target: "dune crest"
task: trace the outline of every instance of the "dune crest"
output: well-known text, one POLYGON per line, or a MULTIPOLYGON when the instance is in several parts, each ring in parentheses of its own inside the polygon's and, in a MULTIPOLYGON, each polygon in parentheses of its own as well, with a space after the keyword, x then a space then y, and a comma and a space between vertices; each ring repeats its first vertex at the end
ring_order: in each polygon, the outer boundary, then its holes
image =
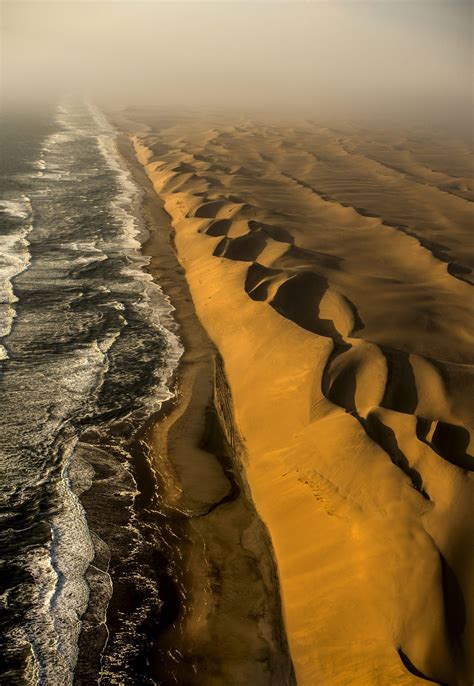
POLYGON ((454 147, 434 164, 433 141, 396 134, 387 135, 384 145, 372 142, 360 131, 337 132, 306 121, 295 125, 215 121, 188 128, 177 119, 172 126, 154 119, 148 132, 132 137, 136 152, 172 220, 177 254, 186 274, 198 316, 220 352, 233 399, 236 424, 245 444, 247 477, 257 509, 270 530, 278 564, 288 638, 299 684, 418 684, 420 679, 459 686, 473 680, 474 603, 472 538, 474 372, 472 274, 474 255, 469 235, 473 208, 464 151, 456 167, 454 147))

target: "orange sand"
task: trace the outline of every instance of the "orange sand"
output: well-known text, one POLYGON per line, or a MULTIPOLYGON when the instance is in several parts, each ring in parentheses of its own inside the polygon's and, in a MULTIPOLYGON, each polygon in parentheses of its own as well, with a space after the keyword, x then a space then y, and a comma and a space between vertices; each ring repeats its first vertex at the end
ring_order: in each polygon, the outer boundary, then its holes
POLYGON ((474 374, 472 274, 474 247, 472 239, 472 159, 461 141, 442 140, 424 133, 364 132, 351 127, 337 131, 306 121, 289 123, 176 117, 165 119, 147 117, 148 129, 132 137, 137 154, 171 218, 179 261, 185 270, 197 314, 221 354, 233 398, 235 419, 246 448, 246 474, 257 509, 270 530, 278 566, 288 638, 299 686, 402 685, 423 683, 420 677, 461 686, 474 680, 474 596, 472 435, 474 374))

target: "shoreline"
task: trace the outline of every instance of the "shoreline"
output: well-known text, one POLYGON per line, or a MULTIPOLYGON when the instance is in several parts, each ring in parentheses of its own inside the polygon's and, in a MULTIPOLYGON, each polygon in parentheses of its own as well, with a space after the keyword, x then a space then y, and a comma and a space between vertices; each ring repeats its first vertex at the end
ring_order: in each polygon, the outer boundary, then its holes
POLYGON ((295 683, 281 613, 278 580, 270 537, 251 500, 240 461, 231 414, 221 407, 231 408, 230 397, 221 402, 225 386, 222 365, 215 366, 217 352, 197 317, 185 277, 174 250, 170 221, 143 168, 136 159, 130 140, 124 132, 118 139, 117 147, 142 192, 142 216, 149 236, 142 245, 143 254, 152 258, 147 270, 170 300, 184 351, 169 385, 176 393, 143 428, 140 439, 148 446, 151 463, 160 484, 160 506, 171 528, 175 527, 178 535, 171 565, 179 601, 159 630, 155 642, 153 672, 166 685, 171 674, 181 682, 219 684, 225 678, 232 683, 275 684, 285 686, 295 683), (182 663, 176 660, 176 649, 181 653, 182 663))

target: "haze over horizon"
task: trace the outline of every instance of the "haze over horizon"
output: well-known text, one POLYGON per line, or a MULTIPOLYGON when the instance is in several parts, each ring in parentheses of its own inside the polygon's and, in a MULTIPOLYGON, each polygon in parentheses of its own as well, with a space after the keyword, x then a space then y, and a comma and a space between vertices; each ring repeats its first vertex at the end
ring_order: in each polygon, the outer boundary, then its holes
POLYGON ((318 116, 386 122, 447 124, 457 129, 469 129, 471 109, 472 4, 463 1, 363 2, 183 2, 129 2, 113 1, 29 2, 5 0, 2 4, 2 36, 3 106, 32 106, 56 99, 65 93, 89 97, 103 104, 126 106, 157 105, 161 107, 231 109, 247 112, 300 113, 318 116))

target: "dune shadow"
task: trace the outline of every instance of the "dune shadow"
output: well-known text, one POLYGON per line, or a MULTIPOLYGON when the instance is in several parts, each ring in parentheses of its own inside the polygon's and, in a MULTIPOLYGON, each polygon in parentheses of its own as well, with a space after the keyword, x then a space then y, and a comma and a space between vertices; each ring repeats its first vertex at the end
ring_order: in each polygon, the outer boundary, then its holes
POLYGON ((267 238, 260 232, 256 232, 243 235, 232 239, 226 238, 221 241, 216 247, 213 253, 214 256, 218 256, 233 260, 247 262, 247 261, 254 262, 266 246, 267 238))
POLYGON ((214 250, 212 254, 217 257, 221 257, 223 256, 225 251, 230 244, 231 240, 227 238, 223 238, 217 245, 214 250))
POLYGON ((470 471, 474 471, 474 458, 466 452, 470 442, 470 434, 464 427, 455 425, 440 421, 438 421, 432 439, 432 446, 438 454, 452 463, 466 470, 470 471))
POLYGON ((415 376, 410 362, 408 353, 384 348, 381 349, 387 361, 388 371, 388 375, 385 393, 382 401, 381 406, 387 409, 408 414, 414 414, 418 404, 418 395, 415 376))
POLYGON ((467 451, 470 441, 470 432, 462 426, 451 424, 440 420, 436 422, 435 428, 432 434, 431 441, 427 438, 433 426, 433 422, 419 417, 417 421, 416 433, 419 440, 427 444, 442 458, 452 464, 466 471, 474 471, 474 458, 467 451))
POLYGON ((330 374, 332 365, 336 358, 351 348, 350 344, 337 344, 334 348, 326 364, 323 375, 321 387, 323 393, 326 398, 336 405, 343 408, 347 413, 354 414, 357 418, 356 398, 357 382, 356 369, 353 365, 349 365, 332 380, 330 374))
POLYGON ((294 243, 294 239, 292 235, 286 230, 281 227, 258 221, 254 220, 250 220, 248 223, 249 229, 252 231, 260 231, 264 232, 267 236, 278 242, 282 242, 287 243, 291 245, 294 243))
POLYGON ((204 229, 201 229, 200 232, 213 237, 225 236, 231 227, 233 221, 229 219, 220 219, 212 222, 209 226, 204 229))
POLYGON ((375 413, 370 413, 365 422, 365 428, 368 436, 378 444, 388 455, 393 464, 406 474, 410 480, 413 486, 426 500, 430 500, 429 495, 423 487, 423 481, 419 472, 411 466, 407 457, 399 447, 395 433, 389 426, 385 425, 375 413))
POLYGON ((216 200, 203 203, 194 211, 194 218, 214 218, 220 210, 228 204, 226 201, 220 200, 216 200))
POLYGON ((454 572, 444 557, 440 554, 441 567, 442 571, 442 583, 444 603, 446 627, 450 638, 453 642, 457 642, 464 630, 466 623, 466 607, 462 589, 454 572))
POLYGON ((437 679, 429 677, 418 669, 415 666, 400 647, 397 651, 402 663, 407 670, 412 674, 417 677, 424 680, 438 685, 439 686, 449 686, 448 684, 437 679))
POLYGON ((268 287, 271 282, 282 271, 266 267, 258 263, 253 263, 247 271, 244 287, 244 290, 251 299, 257 301, 264 301, 267 299, 268 291, 268 287))
POLYGON ((304 329, 313 333, 331 338, 336 341, 343 343, 340 334, 331 320, 319 318, 319 305, 323 296, 328 289, 328 280, 312 272, 298 272, 281 284, 271 302, 272 307, 283 316, 304 329))
POLYGON ((179 173, 195 173, 196 170, 195 167, 188 163, 182 161, 172 168, 171 171, 179 173))
MULTIPOLYGON (((447 268, 449 274, 457 278, 462 279, 462 277, 472 275, 472 269, 459 264, 453 262, 449 262, 447 268)), ((467 283, 473 283, 467 279, 464 279, 467 283)))

